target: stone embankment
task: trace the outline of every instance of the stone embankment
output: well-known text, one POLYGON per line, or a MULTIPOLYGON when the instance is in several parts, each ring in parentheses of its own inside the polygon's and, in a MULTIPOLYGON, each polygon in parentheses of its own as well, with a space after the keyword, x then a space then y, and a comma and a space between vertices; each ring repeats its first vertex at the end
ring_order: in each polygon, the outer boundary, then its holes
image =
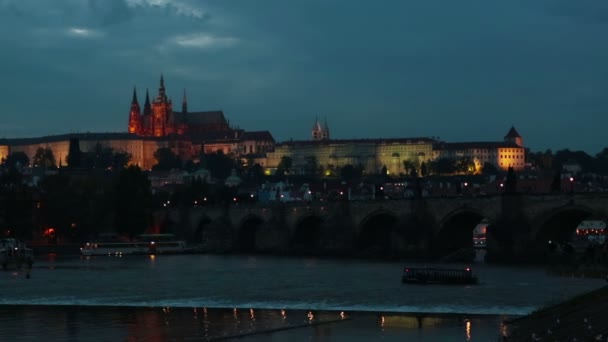
POLYGON ((560 304, 539 310, 529 315, 506 322, 508 334, 502 337, 502 341, 608 341, 608 285, 596 290, 579 296, 560 304))

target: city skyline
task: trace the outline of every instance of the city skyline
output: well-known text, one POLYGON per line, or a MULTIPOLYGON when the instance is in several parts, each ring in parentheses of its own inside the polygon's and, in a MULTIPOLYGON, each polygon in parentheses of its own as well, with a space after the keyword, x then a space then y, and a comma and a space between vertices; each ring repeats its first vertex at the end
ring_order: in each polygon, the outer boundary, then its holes
POLYGON ((367 1, 310 1, 292 2, 268 1, 258 5, 243 1, 226 2, 145 0, 79 1, 5 1, 0 4, 3 50, 0 56, 1 90, 5 96, 0 128, 0 138, 24 137, 75 132, 125 132, 133 85, 137 87, 142 103, 146 87, 154 95, 161 72, 165 77, 168 94, 178 104, 184 88, 188 91, 188 107, 194 110, 223 110, 232 124, 248 130, 269 130, 278 141, 310 139, 310 130, 316 117, 327 118, 334 139, 437 136, 446 141, 493 141, 502 138, 510 126, 515 126, 533 151, 569 149, 595 154, 606 146, 601 127, 608 125, 607 66, 608 49, 601 39, 608 23, 608 5, 595 0, 572 3, 564 1, 512 2, 501 4, 478 1, 457 4, 438 2, 388 1, 379 6, 367 1))

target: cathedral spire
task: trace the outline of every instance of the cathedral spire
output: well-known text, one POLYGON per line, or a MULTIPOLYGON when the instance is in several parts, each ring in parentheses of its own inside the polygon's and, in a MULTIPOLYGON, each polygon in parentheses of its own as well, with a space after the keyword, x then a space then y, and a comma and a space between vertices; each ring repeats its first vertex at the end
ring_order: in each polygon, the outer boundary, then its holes
POLYGON ((157 100, 162 102, 166 102, 167 100, 167 98, 165 92, 164 78, 161 72, 160 81, 159 92, 157 100))
POLYGON ((133 93, 132 104, 138 104, 137 96, 136 92, 136 88, 134 85, 133 93))
POLYGON ((151 106, 149 96, 149 92, 147 88, 146 91, 146 97, 144 106, 143 115, 150 115, 152 111, 151 110, 151 106))
POLYGON ((187 113, 187 104, 186 89, 184 88, 183 98, 182 105, 182 113, 187 113))
POLYGON ((136 88, 134 87, 132 100, 131 107, 129 115, 128 132, 134 134, 139 134, 141 129, 141 116, 140 107, 137 99, 136 88))

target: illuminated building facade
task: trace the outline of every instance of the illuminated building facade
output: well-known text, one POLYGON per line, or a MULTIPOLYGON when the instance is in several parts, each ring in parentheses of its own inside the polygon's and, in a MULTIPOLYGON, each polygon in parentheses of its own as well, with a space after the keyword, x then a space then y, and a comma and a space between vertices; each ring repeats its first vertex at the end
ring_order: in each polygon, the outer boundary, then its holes
POLYGON ((480 142, 448 143, 429 138, 366 139, 334 140, 329 139, 329 130, 326 125, 322 126, 317 120, 312 130, 312 141, 290 141, 277 144, 274 150, 267 154, 264 167, 276 170, 283 157, 290 157, 292 161, 291 172, 297 174, 311 173, 312 166, 329 175, 333 172, 347 165, 358 166, 362 168, 364 172, 372 174, 378 173, 385 166, 389 174, 398 175, 407 173, 406 164, 418 169, 422 163, 426 163, 441 158, 455 160, 466 158, 474 162, 475 168, 474 172, 480 172, 483 166, 487 162, 502 170, 512 167, 516 170, 522 170, 525 166, 525 151, 522 138, 513 126, 501 142, 480 142))
POLYGON ((146 92, 146 97, 142 112, 137 96, 136 90, 134 88, 129 117, 128 128, 128 132, 137 136, 158 137, 164 137, 173 135, 186 136, 192 140, 206 140, 223 136, 233 136, 234 130, 229 127, 229 124, 222 111, 188 112, 188 107, 186 93, 184 89, 181 112, 174 111, 172 100, 167 96, 163 76, 161 75, 159 88, 157 96, 150 102, 149 92, 146 92))
POLYGON ((131 154, 131 163, 150 170, 157 162, 153 154, 160 148, 169 148, 183 160, 197 159, 201 152, 210 153, 221 152, 243 158, 247 155, 260 155, 272 149, 275 142, 269 131, 248 132, 242 129, 231 128, 222 111, 189 112, 186 95, 184 90, 181 112, 174 112, 171 99, 167 96, 163 77, 161 76, 159 89, 156 97, 151 101, 147 91, 142 111, 134 88, 129 112, 127 133, 93 133, 69 134, 32 138, 10 139, 0 140, 0 158, 5 158, 9 153, 24 152, 32 162, 39 147, 51 149, 57 163, 66 166, 69 149, 70 139, 78 139, 81 152, 92 152, 98 144, 104 147, 109 147, 118 152, 125 152, 131 154))
POLYGON ((513 126, 501 142, 475 142, 439 143, 434 147, 438 153, 436 154, 437 158, 446 158, 452 160, 456 160, 466 158, 474 162, 476 172, 481 171, 485 163, 489 163, 501 170, 508 170, 509 166, 516 170, 522 170, 525 166, 526 151, 523 145, 523 139, 513 126))

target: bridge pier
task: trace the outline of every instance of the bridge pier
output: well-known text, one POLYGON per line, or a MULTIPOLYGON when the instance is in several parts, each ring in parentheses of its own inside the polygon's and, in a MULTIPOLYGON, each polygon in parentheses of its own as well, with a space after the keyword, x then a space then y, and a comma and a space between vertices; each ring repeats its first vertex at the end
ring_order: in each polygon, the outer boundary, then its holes
POLYGON ((487 245, 487 260, 509 262, 522 261, 539 254, 539 241, 553 235, 564 236, 571 234, 582 219, 589 217, 606 218, 605 212, 608 207, 608 194, 581 196, 512 194, 503 196, 436 198, 389 200, 248 204, 243 203, 220 206, 205 205, 175 210, 165 216, 170 224, 169 231, 195 242, 202 242, 208 252, 252 252, 284 254, 289 253, 317 255, 360 255, 408 258, 427 258, 443 250, 448 252, 461 248, 472 247, 472 231, 479 222, 488 222, 487 245))

